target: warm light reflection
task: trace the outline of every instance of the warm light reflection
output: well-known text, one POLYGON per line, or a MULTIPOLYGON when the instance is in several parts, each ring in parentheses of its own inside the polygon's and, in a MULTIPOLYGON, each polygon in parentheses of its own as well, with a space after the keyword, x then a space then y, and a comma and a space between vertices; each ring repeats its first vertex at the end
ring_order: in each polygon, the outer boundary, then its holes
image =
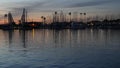
POLYGON ((33 28, 32 32, 32 36, 34 40, 35 34, 35 30, 33 28))
POLYGON ((32 26, 34 27, 35 25, 33 22, 32 26))

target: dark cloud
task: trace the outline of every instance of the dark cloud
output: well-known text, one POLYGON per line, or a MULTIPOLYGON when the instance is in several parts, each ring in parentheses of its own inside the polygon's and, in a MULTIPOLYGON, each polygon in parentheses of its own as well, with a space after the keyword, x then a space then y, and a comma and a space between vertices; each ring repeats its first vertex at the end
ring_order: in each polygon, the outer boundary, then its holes
POLYGON ((31 12, 37 11, 34 9, 43 7, 45 4, 47 4, 49 1, 43 1, 42 3, 41 1, 37 1, 37 0, 35 1, 14 2, 14 3, 8 3, 9 5, 11 5, 10 7, 7 7, 7 9, 9 9, 13 13, 14 17, 19 16, 22 14, 22 10, 23 10, 23 8, 27 9, 27 11, 30 13, 31 12), (12 5, 16 5, 16 6, 12 6, 12 5), (11 6, 12 6, 12 7, 11 6))
POLYGON ((95 1, 84 2, 80 2, 68 5, 67 7, 73 8, 74 7, 84 7, 95 6, 102 5, 113 2, 120 1, 118 0, 101 0, 97 1, 99 0, 93 0, 95 1))
POLYGON ((13 11, 19 11, 24 8, 28 9, 29 10, 33 10, 35 8, 39 8, 44 6, 48 1, 40 2, 42 1, 38 2, 40 1, 30 1, 26 2, 22 3, 24 2, 17 3, 13 3, 16 4, 17 6, 17 4, 22 6, 14 7, 8 7, 8 9, 11 9, 13 11))
POLYGON ((37 12, 35 13, 40 12, 51 12, 55 10, 57 7, 57 9, 60 8, 69 8, 82 7, 86 7, 95 6, 102 5, 113 2, 117 2, 120 1, 120 0, 90 0, 88 1, 84 0, 86 1, 76 0, 72 1, 74 0, 46 0, 40 1, 42 0, 37 0, 31 1, 33 0, 26 0, 28 1, 14 2, 9 3, 7 4, 12 5, 7 8, 8 10, 9 8, 11 12, 12 11, 21 12, 19 13, 14 13, 14 16, 20 15, 22 11, 23 8, 26 8, 30 14, 30 12, 35 12, 37 12))
POLYGON ((40 9, 38 10, 42 9, 55 8, 68 8, 81 7, 85 7, 94 6, 101 5, 116 1, 120 1, 118 0, 98 0, 84 1, 85 2, 78 0, 73 0, 75 1, 69 0, 45 0, 43 1, 37 0, 33 1, 27 1, 23 2, 11 3, 11 5, 15 5, 13 4, 17 5, 13 7, 7 7, 13 11, 19 11, 24 8, 28 9, 28 11, 34 11, 34 9, 40 9))

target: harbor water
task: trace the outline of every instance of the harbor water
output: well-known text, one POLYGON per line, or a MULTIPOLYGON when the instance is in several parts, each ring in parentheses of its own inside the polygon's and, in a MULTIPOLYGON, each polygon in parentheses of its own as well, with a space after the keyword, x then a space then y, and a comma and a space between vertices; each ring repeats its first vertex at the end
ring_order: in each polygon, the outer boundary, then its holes
POLYGON ((73 30, 68 29, 60 30, 40 29, 34 29, 32 30, 0 30, 0 68, 120 68, 120 30, 109 30, 93 29, 73 30))

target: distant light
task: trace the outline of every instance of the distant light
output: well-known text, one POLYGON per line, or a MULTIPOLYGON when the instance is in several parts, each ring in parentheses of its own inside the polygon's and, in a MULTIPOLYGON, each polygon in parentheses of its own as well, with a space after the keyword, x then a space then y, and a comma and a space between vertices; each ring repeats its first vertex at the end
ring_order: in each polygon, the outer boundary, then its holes
POLYGON ((35 25, 33 22, 32 26, 34 27, 35 25))

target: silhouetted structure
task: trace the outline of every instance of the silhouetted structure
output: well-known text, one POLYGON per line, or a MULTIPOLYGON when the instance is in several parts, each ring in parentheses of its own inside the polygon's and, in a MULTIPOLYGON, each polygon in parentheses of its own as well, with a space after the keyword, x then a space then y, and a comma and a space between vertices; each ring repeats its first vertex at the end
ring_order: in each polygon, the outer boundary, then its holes
MULTIPOLYGON (((16 26, 13 18, 11 13, 10 11, 7 15, 6 13, 4 17, 7 18, 8 21, 4 24, 2 25, 0 25, 0 29, 1 28, 5 30, 11 30, 15 28, 15 26, 16 26)), ((5 21, 4 20, 4 22, 5 22, 5 21)))
POLYGON ((22 16, 20 22, 20 23, 24 25, 26 22, 27 24, 27 11, 25 9, 24 7, 22 16))
POLYGON ((69 12, 69 16, 70 16, 69 22, 71 22, 71 12, 69 12))
POLYGON ((28 29, 34 29, 32 28, 37 29, 83 29, 88 28, 107 29, 120 29, 120 19, 108 19, 108 17, 101 21, 102 20, 95 20, 93 19, 89 21, 86 21, 87 19, 86 13, 80 13, 79 12, 80 16, 78 16, 78 12, 74 12, 73 15, 71 12, 67 13, 68 16, 69 14, 69 16, 66 20, 66 15, 65 13, 64 15, 63 11, 59 12, 55 11, 53 15, 53 22, 52 22, 48 24, 46 23, 47 21, 45 20, 49 19, 44 16, 41 16, 42 22, 33 22, 35 21, 29 22, 27 20, 27 11, 24 7, 21 18, 19 21, 20 22, 19 25, 15 24, 14 20, 10 11, 9 13, 4 15, 4 23, 6 24, 0 25, 1 30, 2 29, 8 30, 19 29, 25 30, 28 29), (7 17, 7 22, 6 20, 7 17))
POLYGON ((11 13, 9 11, 8 16, 8 24, 9 24, 13 26, 15 23, 11 13))

